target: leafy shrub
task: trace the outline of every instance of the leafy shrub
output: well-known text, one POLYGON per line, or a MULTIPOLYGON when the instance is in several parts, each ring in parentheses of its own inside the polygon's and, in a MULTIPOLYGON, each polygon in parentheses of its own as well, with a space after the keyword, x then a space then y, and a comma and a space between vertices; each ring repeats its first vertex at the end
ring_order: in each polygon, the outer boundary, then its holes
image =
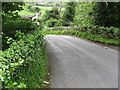
MULTIPOLYGON (((0 69, 0 77, 4 83, 3 86, 3 87, 8 88, 23 88, 27 87, 24 82, 24 79, 23 81, 18 83, 19 82, 13 81, 13 80, 19 71, 24 70, 28 70, 30 66, 31 67, 35 65, 32 64, 34 63, 38 60, 40 63, 42 59, 44 64, 40 65, 38 65, 41 69, 43 73, 41 74, 40 75, 38 71, 37 73, 39 77, 37 78, 40 78, 40 83, 43 84, 44 76, 45 78, 46 72, 44 71, 46 68, 46 64, 44 60, 45 59, 43 55, 43 51, 44 43, 43 35, 39 32, 37 31, 32 34, 24 35, 24 33, 18 32, 17 31, 17 35, 20 39, 18 42, 17 40, 13 42, 10 46, 11 47, 2 52, 0 52, 1 55, 0 58, 2 66, 1 64, 0 69), (39 49, 39 54, 37 54, 41 57, 37 58, 36 59, 36 54, 38 51, 39 49)), ((17 76, 21 79, 22 79, 20 75, 17 76)), ((32 81, 33 82, 28 82, 30 83, 34 82, 32 81)))
POLYGON ((120 23, 119 25, 120 19, 120 11, 119 13, 120 9, 120 2, 80 2, 76 4, 75 10, 75 14, 74 21, 75 25, 85 25, 83 24, 87 25, 88 24, 93 25, 97 25, 107 27, 112 27, 110 26, 116 27, 120 27, 120 23))

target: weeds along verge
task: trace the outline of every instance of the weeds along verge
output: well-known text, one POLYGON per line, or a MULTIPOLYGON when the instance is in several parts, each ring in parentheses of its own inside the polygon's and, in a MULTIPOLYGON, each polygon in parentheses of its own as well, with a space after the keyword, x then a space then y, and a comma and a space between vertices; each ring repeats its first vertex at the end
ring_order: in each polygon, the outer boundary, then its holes
POLYGON ((12 40, 11 38, 9 38, 8 43, 12 43, 9 48, 4 51, 0 51, 1 56, 0 57, 1 62, 0 69, 0 77, 2 81, 2 87, 5 88, 38 88, 45 87, 45 86, 44 82, 47 75, 47 62, 45 50, 45 41, 43 37, 45 37, 39 32, 41 31, 36 31, 31 34, 24 35, 24 33, 18 32, 18 37, 21 39, 18 41, 16 40, 12 40))
POLYGON ((83 38, 86 38, 93 41, 98 42, 104 43, 107 44, 120 45, 120 39, 119 41, 120 35, 120 30, 119 28, 111 27, 108 28, 106 27, 93 26, 87 27, 80 26, 82 27, 78 27, 74 29, 75 28, 70 29, 70 28, 66 30, 67 29, 61 28, 63 29, 59 28, 57 29, 59 30, 55 30, 55 27, 54 29, 50 29, 42 31, 43 33, 50 34, 60 34, 67 35, 71 35, 83 38))

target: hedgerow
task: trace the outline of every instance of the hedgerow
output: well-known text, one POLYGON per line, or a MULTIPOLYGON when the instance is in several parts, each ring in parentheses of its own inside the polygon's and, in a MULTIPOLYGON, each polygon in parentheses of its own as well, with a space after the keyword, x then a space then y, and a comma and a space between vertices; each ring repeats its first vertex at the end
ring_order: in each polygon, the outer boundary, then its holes
POLYGON ((1 54, 0 58, 1 62, 0 69, 0 77, 3 83, 3 88, 33 88, 33 87, 37 88, 44 87, 44 81, 47 74, 47 62, 45 56, 45 45, 44 41, 43 36, 39 31, 37 31, 31 34, 23 35, 25 34, 18 31, 16 35, 21 39, 19 41, 15 40, 11 40, 13 39, 11 38, 10 37, 7 43, 11 43, 11 41, 13 41, 9 48, 4 51, 1 51, 0 54, 1 54), (33 69, 30 68, 32 67, 33 69), (35 80, 37 81, 32 81, 35 80), (37 82, 38 84, 35 83, 37 82), (28 76, 29 74, 29 78, 28 76))
POLYGON ((94 26, 90 25, 92 26, 81 26, 81 31, 87 32, 89 35, 89 33, 92 34, 97 35, 101 38, 111 39, 115 40, 119 40, 120 30, 119 28, 113 27, 106 27, 94 26))
POLYGON ((43 30, 43 33, 50 34, 61 34, 72 35, 77 36, 82 38, 86 38, 90 40, 97 41, 95 42, 100 42, 108 44, 120 45, 120 39, 119 41, 120 37, 120 30, 119 28, 111 27, 106 27, 92 26, 80 26, 82 27, 78 27, 74 29, 73 26, 70 30, 70 28, 67 30, 62 28, 62 30, 60 30, 60 29, 55 31, 55 29, 53 30, 49 30, 47 31, 46 29, 45 33, 43 30))

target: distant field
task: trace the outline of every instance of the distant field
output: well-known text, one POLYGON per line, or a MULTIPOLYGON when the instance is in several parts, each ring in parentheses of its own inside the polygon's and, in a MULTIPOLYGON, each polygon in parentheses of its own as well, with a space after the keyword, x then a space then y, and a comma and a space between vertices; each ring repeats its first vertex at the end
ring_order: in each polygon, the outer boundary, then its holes
POLYGON ((28 10, 23 10, 18 13, 20 15, 33 15, 37 14, 28 10))
MULTIPOLYGON (((24 8, 25 9, 21 11, 17 14, 22 15, 35 15, 36 13, 31 11, 27 9, 27 5, 25 5, 24 8)), ((42 14, 44 14, 46 10, 49 10, 53 8, 51 7, 39 6, 32 6, 35 7, 39 7, 41 10, 42 14)))

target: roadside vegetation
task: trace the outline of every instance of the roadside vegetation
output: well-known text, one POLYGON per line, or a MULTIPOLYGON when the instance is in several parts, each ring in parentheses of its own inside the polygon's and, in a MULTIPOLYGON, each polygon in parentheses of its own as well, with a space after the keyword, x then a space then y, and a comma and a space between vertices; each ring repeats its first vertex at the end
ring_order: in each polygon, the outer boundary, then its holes
POLYGON ((12 2, 3 2, 2 5, 3 10, 2 11, 2 49, 0 52, 0 78, 2 81, 2 87, 5 88, 44 88, 48 86, 49 82, 47 79, 49 75, 48 74, 48 65, 47 56, 46 45, 44 37, 45 35, 52 34, 71 35, 76 36, 81 38, 85 38, 96 42, 100 42, 104 44, 110 44, 118 46, 120 45, 120 31, 120 16, 120 2, 99 2, 95 3, 91 2, 64 2, 54 3, 50 2, 46 3, 38 3, 32 2, 34 3, 12 2), (34 21, 29 18, 23 18, 19 16, 22 15, 36 15, 37 13, 42 14, 37 18, 34 21), (66 27, 68 28, 70 29, 66 29, 66 27))
POLYGON ((85 3, 87 2, 77 2, 79 3, 73 2, 67 2, 69 3, 64 3, 63 8, 64 8, 63 12, 62 9, 60 12, 59 8, 60 8, 60 5, 58 5, 59 7, 56 8, 55 8, 49 12, 46 13, 46 17, 48 17, 44 19, 46 23, 45 24, 48 28, 53 27, 49 30, 50 29, 46 30, 49 34, 53 34, 58 33, 56 34, 61 34, 65 31, 67 35, 74 35, 82 38, 86 38, 90 40, 107 44, 118 45, 120 45, 119 39, 120 31, 120 26, 118 23, 120 20, 119 14, 120 14, 118 11, 120 11, 119 6, 120 8, 120 2, 112 2, 114 3, 106 2, 108 3, 103 2, 99 3, 101 2, 96 3, 92 2, 85 3), (64 29, 63 29, 59 31, 55 29, 57 27, 61 28, 68 27, 75 27, 80 29, 78 30, 73 30, 72 28, 67 31, 64 29), (56 12, 53 11, 56 10, 56 12), (53 28, 53 31, 50 30, 52 30, 53 28), (71 33, 68 33, 69 32, 71 33))
POLYGON ((40 31, 40 27, 38 26, 29 19, 27 18, 22 18, 15 12, 22 10, 22 8, 25 4, 21 2, 22 3, 17 3, 9 2, 11 3, 5 2, 3 4, 3 9, 2 13, 3 17, 3 21, 2 26, 3 24, 2 47, 2 51, 0 51, 0 61, 1 59, 0 68, 0 78, 2 81, 2 87, 5 88, 42 88, 46 87, 46 85, 45 83, 48 76, 48 65, 47 56, 45 48, 46 47, 45 43, 44 36, 40 31), (15 7, 13 8, 7 8, 9 7, 15 7))
MULTIPOLYGON (((84 31, 75 30, 73 29, 69 30, 63 29, 65 30, 44 30, 41 32, 47 35, 49 34, 60 35, 69 35, 76 36, 81 38, 85 38, 89 40, 93 40, 92 41, 101 43, 106 44, 115 45, 119 46, 120 44, 120 40, 117 38, 115 39, 110 36, 103 35, 97 34, 91 31, 86 31, 88 32, 84 31)), ((118 30, 117 33, 118 35, 118 30)))

